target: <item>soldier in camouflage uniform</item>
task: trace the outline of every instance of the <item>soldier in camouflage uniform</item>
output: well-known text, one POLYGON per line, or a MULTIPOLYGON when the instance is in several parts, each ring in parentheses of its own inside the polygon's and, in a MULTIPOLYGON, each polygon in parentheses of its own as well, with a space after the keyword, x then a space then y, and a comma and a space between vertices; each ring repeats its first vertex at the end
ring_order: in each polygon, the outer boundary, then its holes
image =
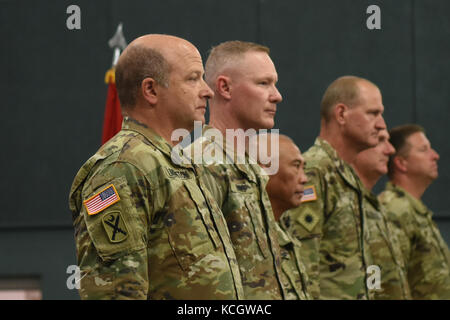
POLYGON ((369 293, 371 298, 380 300, 394 299, 398 300, 403 299, 411 299, 411 294, 407 280, 406 273, 405 262, 402 255, 398 238, 387 218, 385 208, 381 205, 376 196, 370 191, 382 175, 386 174, 388 170, 387 166, 389 157, 396 151, 389 142, 389 135, 386 129, 380 132, 380 139, 379 143, 376 147, 364 150, 358 154, 353 164, 354 167, 364 185, 363 190, 364 197, 363 201, 365 224, 364 237, 369 254, 366 258, 366 264, 377 266, 380 270, 380 279, 379 287, 370 288, 369 293))
POLYGON ((124 115, 122 130, 102 147, 80 169, 73 183, 70 194, 70 208, 73 213, 78 264, 81 270, 81 282, 80 295, 82 299, 242 299, 243 293, 238 266, 224 218, 219 208, 205 187, 198 180, 198 168, 191 164, 176 164, 171 161, 171 132, 178 128, 192 129, 194 120, 204 121, 206 100, 214 95, 202 78, 203 67, 200 55, 192 44, 182 39, 164 35, 147 35, 134 40, 122 54, 116 68, 117 87, 124 115))
POLYGON ((407 275, 413 299, 450 299, 450 256, 448 248, 432 218, 432 213, 421 200, 422 195, 428 187, 438 176, 438 170, 437 163, 439 156, 431 147, 422 127, 415 125, 405 125, 390 130, 391 142, 398 152, 389 159, 389 181, 385 190, 379 197, 381 202, 386 206, 389 217, 394 225, 399 239, 403 257, 406 261, 407 275))
POLYGON ((305 169, 309 182, 305 189, 301 205, 284 213, 281 220, 287 230, 301 242, 308 275, 312 282, 310 293, 316 298, 329 299, 369 299, 366 283, 366 268, 364 238, 364 221, 362 183, 350 165, 358 153, 377 144, 379 131, 386 128, 382 115, 383 109, 381 95, 378 88, 368 80, 351 76, 344 76, 334 81, 325 92, 321 106, 321 131, 313 146, 304 155, 306 163, 305 169))
POLYGON ((206 81, 216 94, 210 102, 210 126, 205 127, 204 132, 216 129, 224 138, 225 145, 212 141, 211 137, 204 136, 204 146, 216 146, 215 150, 230 161, 226 163, 214 163, 206 166, 206 174, 201 178, 209 187, 220 206, 226 219, 239 265, 246 299, 283 299, 285 295, 282 286, 281 255, 275 227, 275 222, 269 199, 266 192, 267 177, 261 174, 261 168, 256 164, 251 164, 247 153, 239 154, 238 148, 245 150, 245 139, 237 142, 226 133, 226 129, 237 129, 238 140, 244 137, 244 130, 267 128, 273 128, 276 105, 282 98, 275 85, 277 81, 277 74, 267 48, 256 44, 238 41, 232 41, 223 43, 212 49, 205 65, 205 72, 206 81))
MULTIPOLYGON (((299 149, 296 145, 289 137, 282 135, 269 134, 259 136, 259 146, 269 146, 271 163, 274 163, 278 157, 278 171, 274 174, 270 176, 266 189, 269 196, 276 221, 278 221, 282 214, 289 209, 299 206, 303 194, 304 188, 307 178, 304 172, 304 160, 299 149), (267 136, 276 136, 279 148, 272 148, 271 141, 267 136)), ((307 288, 309 279, 306 273, 306 268, 301 257, 302 247, 300 242, 284 230, 282 225, 277 224, 277 233, 281 248, 282 262, 282 269, 288 281, 283 285, 287 288, 287 295, 286 299, 299 300, 311 299, 307 288)), ((259 163, 262 167, 267 167, 260 160, 259 163)))

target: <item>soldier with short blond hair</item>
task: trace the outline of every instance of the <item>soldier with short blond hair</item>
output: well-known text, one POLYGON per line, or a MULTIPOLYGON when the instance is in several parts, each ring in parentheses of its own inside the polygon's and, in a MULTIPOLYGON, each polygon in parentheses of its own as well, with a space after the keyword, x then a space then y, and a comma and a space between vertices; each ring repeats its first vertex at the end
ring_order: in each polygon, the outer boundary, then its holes
POLYGON ((254 43, 241 41, 227 41, 216 46, 212 49, 205 65, 205 78, 215 95, 210 101, 210 124, 204 128, 204 133, 213 130, 220 132, 224 138, 222 145, 205 136, 204 149, 216 145, 216 150, 232 161, 227 163, 210 163, 205 166, 205 173, 201 178, 217 200, 226 219, 240 269, 246 299, 261 299, 265 300, 286 298, 285 289, 282 284, 281 256, 272 209, 266 190, 267 177, 261 173, 261 168, 256 164, 251 163, 247 153, 241 155, 236 151, 240 148, 245 149, 244 131, 273 128, 277 104, 283 99, 276 86, 278 78, 275 66, 270 57, 268 48, 254 43), (235 137, 228 136, 229 129, 236 133, 235 137))

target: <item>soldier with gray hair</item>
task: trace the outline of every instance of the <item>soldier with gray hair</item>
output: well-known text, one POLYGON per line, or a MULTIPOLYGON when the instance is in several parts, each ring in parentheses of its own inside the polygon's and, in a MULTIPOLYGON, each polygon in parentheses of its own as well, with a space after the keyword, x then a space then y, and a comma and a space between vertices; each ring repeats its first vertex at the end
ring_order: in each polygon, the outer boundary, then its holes
POLYGON ((194 121, 204 121, 207 100, 214 95, 203 79, 204 72, 201 57, 195 46, 183 39, 166 35, 147 35, 134 40, 122 53, 116 68, 116 81, 124 118, 121 131, 97 151, 82 167, 75 178, 70 193, 70 206, 73 216, 78 263, 81 270, 81 280, 80 295, 82 299, 243 299, 243 292, 239 269, 225 221, 220 209, 208 191, 198 182, 198 168, 192 164, 176 164, 171 161, 171 134, 177 128, 193 129, 194 121))

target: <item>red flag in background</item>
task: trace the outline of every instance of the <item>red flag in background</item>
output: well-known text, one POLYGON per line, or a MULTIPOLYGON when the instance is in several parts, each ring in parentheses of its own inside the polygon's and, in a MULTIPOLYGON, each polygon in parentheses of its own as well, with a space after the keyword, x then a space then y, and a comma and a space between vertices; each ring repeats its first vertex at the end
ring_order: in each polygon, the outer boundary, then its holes
POLYGON ((122 120, 123 118, 121 113, 121 109, 116 87, 115 80, 115 71, 113 67, 112 69, 108 70, 105 76, 105 81, 108 85, 108 89, 106 103, 105 108, 103 128, 102 139, 102 145, 105 143, 117 133, 121 130, 122 120))

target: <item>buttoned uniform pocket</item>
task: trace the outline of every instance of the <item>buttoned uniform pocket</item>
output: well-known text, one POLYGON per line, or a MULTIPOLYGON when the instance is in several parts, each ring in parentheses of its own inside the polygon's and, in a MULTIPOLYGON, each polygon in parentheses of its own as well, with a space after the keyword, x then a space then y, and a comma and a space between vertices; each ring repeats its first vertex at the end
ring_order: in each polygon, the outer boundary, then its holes
MULTIPOLYGON (((325 244, 323 240, 321 245, 327 245, 327 252, 332 252, 343 257, 351 257, 360 251, 360 232, 361 232, 358 226, 359 215, 359 211, 351 201, 347 201, 339 205, 331 215, 323 227, 325 244)), ((350 194, 349 196, 343 198, 352 199, 350 194)))
POLYGON ((250 247, 255 240, 259 250, 263 257, 268 257, 268 246, 264 232, 265 228, 263 222, 263 218, 260 205, 257 199, 257 191, 254 185, 246 180, 236 180, 229 184, 228 198, 225 206, 223 210, 225 214, 232 241, 237 249, 250 247))
POLYGON ((103 261, 113 260, 119 257, 141 249, 146 246, 144 234, 145 234, 145 227, 136 207, 131 190, 128 185, 125 177, 120 177, 107 182, 100 186, 96 186, 95 189, 86 188, 86 195, 85 199, 90 199, 94 196, 100 193, 111 185, 113 185, 118 197, 117 201, 99 212, 92 214, 88 214, 89 211, 84 204, 82 211, 90 238, 100 257, 103 261))
POLYGON ((169 243, 182 270, 187 271, 200 261, 209 255, 216 255, 221 243, 211 219, 211 215, 210 210, 202 193, 198 186, 192 185, 196 183, 188 181, 181 184, 175 195, 173 196, 164 220, 164 224, 168 234, 169 243))

